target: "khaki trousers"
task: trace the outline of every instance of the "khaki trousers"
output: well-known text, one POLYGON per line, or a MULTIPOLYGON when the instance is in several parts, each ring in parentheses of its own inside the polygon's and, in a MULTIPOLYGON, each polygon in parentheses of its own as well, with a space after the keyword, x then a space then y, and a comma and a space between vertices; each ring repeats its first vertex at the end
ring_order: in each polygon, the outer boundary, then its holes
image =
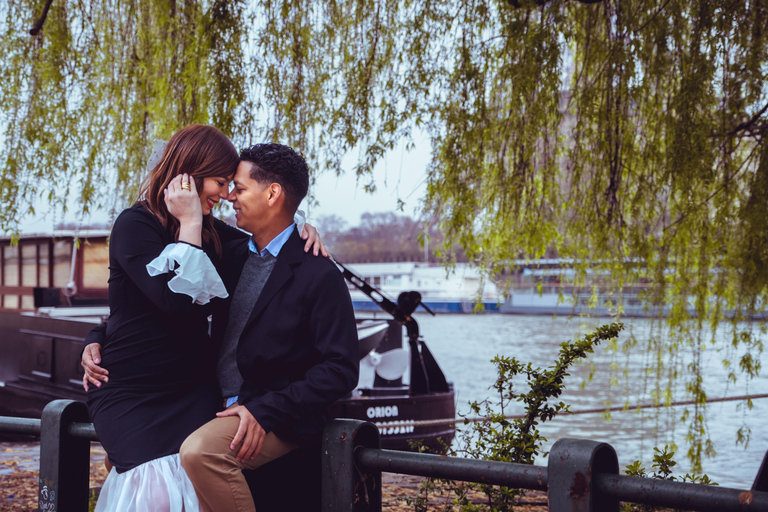
POLYGON ((213 419, 188 436, 182 445, 180 451, 181 463, 193 484, 202 508, 205 512, 255 512, 254 501, 241 469, 254 469, 284 455, 298 447, 280 439, 271 432, 265 437, 260 451, 254 459, 238 462, 236 456, 239 447, 232 452, 229 447, 238 428, 240 420, 239 416, 233 416, 213 419))

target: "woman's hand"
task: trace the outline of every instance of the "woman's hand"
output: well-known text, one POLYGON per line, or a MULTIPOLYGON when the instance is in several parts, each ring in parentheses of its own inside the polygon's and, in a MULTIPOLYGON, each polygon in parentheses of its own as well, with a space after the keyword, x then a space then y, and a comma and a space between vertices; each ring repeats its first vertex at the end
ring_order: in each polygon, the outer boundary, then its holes
POLYGON ((197 246, 201 246, 202 216, 202 209, 199 196, 196 189, 195 180, 185 173, 174 178, 164 192, 164 197, 166 205, 170 214, 179 221, 179 241, 183 241, 197 246))
POLYGON ((199 196, 197 192, 195 182, 188 174, 184 173, 173 178, 164 192, 166 205, 170 214, 174 217, 181 223, 192 221, 196 221, 201 222, 202 216, 202 210, 199 196), (188 184, 188 188, 183 188, 181 183, 188 184))
POLYGON ((101 344, 97 343, 89 343, 84 349, 81 359, 81 365, 84 369, 83 384, 85 391, 88 392, 88 382, 99 388, 102 384, 102 380, 104 383, 108 382, 108 371, 97 365, 101 362, 100 353, 101 344))
POLYGON ((306 240, 304 251, 308 252, 312 247, 315 257, 321 252, 324 257, 328 257, 329 253, 319 234, 315 228, 306 222, 301 234, 302 239, 306 240))

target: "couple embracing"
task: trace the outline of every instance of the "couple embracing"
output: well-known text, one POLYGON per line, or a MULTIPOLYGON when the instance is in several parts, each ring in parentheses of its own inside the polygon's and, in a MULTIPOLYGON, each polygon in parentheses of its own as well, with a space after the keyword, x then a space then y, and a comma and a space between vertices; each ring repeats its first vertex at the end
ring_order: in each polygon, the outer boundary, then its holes
POLYGON ((88 404, 96 430, 113 466, 99 498, 96 511, 251 511, 256 508, 242 470, 256 468, 303 446, 319 449, 326 407, 350 392, 358 381, 357 333, 350 297, 342 275, 331 261, 316 254, 325 250, 314 229, 306 226, 302 233, 293 218, 308 189, 309 173, 304 159, 289 147, 277 144, 257 144, 238 153, 224 134, 209 126, 192 125, 174 134, 142 187, 138 202, 116 218, 110 239, 109 321, 89 335, 83 357, 88 404), (222 199, 232 201, 240 231, 213 217, 211 209, 222 199))

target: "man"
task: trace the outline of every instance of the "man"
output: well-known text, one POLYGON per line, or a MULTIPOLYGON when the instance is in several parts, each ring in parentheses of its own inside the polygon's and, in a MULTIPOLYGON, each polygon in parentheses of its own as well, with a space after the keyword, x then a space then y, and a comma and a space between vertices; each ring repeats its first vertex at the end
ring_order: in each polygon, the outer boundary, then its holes
POLYGON ((254 503, 241 469, 253 469, 284 455, 300 446, 315 446, 319 449, 326 407, 351 391, 358 381, 357 335, 351 301, 342 275, 330 260, 306 254, 292 217, 308 189, 308 170, 304 159, 287 146, 276 144, 259 144, 243 151, 230 197, 236 212, 237 226, 253 234, 250 239, 226 248, 228 258, 236 262, 224 269, 221 276, 232 298, 214 317, 212 338, 221 342, 217 374, 227 408, 187 438, 181 449, 182 464, 195 487, 203 509, 207 511, 254 510, 254 503))
POLYGON ((194 485, 204 511, 254 510, 253 501, 241 469, 252 469, 283 455, 299 446, 319 445, 327 406, 351 391, 358 381, 357 336, 351 300, 342 276, 331 261, 306 254, 293 221, 295 211, 308 190, 308 170, 303 158, 286 146, 275 144, 259 144, 243 151, 230 197, 236 212, 237 226, 253 234, 247 245, 235 248, 237 264, 224 270, 222 278, 230 290, 236 282, 228 315, 213 315, 229 319, 227 327, 214 323, 211 334, 223 339, 217 372, 222 391, 230 406, 213 420, 188 437, 180 450, 182 463, 194 485))

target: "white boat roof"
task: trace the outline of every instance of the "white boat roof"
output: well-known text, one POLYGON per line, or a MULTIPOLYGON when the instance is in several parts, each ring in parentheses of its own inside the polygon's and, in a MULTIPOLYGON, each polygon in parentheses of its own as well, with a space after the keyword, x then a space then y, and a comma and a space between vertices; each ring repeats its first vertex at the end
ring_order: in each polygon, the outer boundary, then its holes
MULTIPOLYGON (((109 236, 111 231, 107 229, 83 229, 81 230, 54 230, 45 232, 31 233, 24 233, 19 235, 19 240, 30 239, 52 238, 56 239, 61 238, 72 238, 76 237, 83 239, 109 236)), ((6 241, 11 239, 11 236, 0 236, 0 241, 6 241)))
MULTIPOLYGON (((441 279, 446 278, 447 274, 446 267, 438 263, 412 262, 385 262, 383 263, 357 263, 345 265, 354 272, 364 277, 376 276, 401 275, 417 275, 428 277, 441 279)), ((479 278, 480 274, 479 270, 465 263, 456 263, 454 269, 450 272, 465 278, 479 278)))

